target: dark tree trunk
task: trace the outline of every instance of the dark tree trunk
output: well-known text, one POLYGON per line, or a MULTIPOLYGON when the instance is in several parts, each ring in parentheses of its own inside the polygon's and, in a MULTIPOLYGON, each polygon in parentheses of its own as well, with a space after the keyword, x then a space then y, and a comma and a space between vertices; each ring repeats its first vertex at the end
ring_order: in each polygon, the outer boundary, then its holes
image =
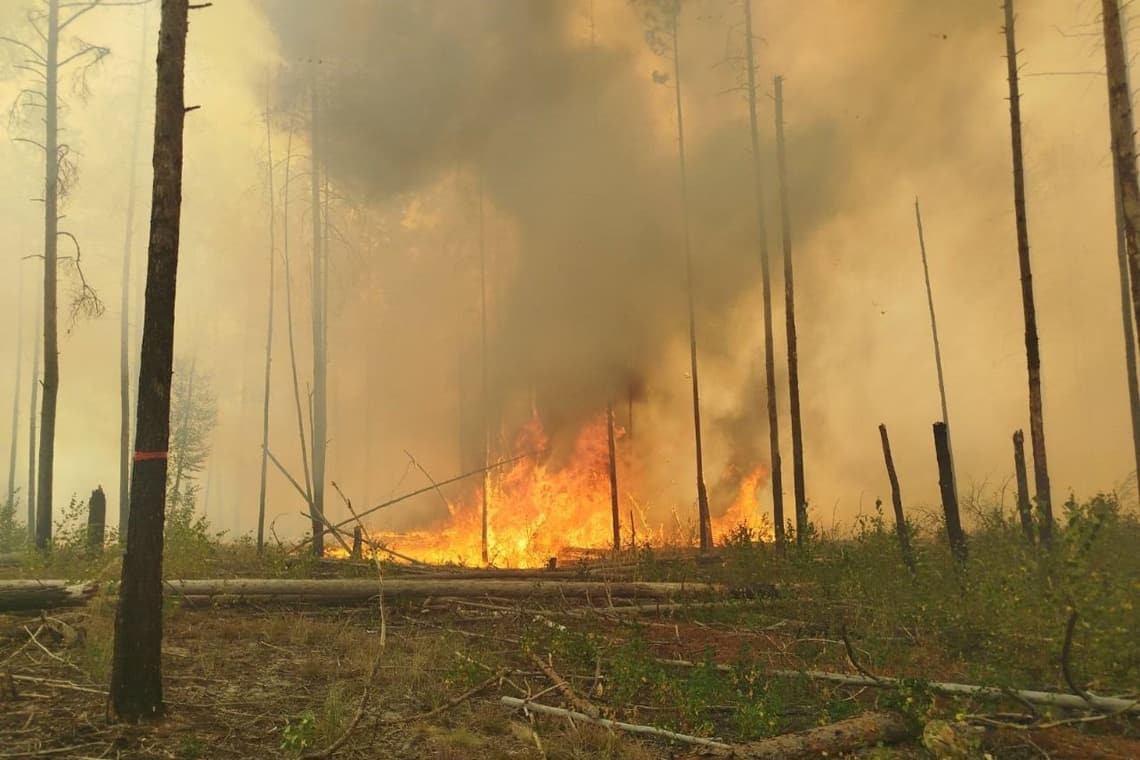
POLYGON ((915 563, 910 541, 910 531, 904 515, 900 487, 891 452, 887 429, 885 424, 880 424, 879 429, 884 458, 891 489, 892 502, 898 540, 902 557, 908 569, 913 574, 915 570, 915 563))
POLYGON ((358 525, 353 528, 353 540, 350 555, 352 559, 358 560, 362 559, 363 533, 361 526, 358 525))
MULTIPOLYGON (((756 103, 756 85, 751 0, 744 0, 746 60, 748 88, 748 100, 756 209, 757 239, 759 249, 762 278, 765 371, 774 523, 782 524, 784 511, 783 500, 782 473, 777 406, 771 288, 771 271, 767 228, 765 212, 765 202, 759 128, 756 103)), ((781 529, 777 534, 777 539, 782 543, 784 536, 781 529)))
POLYGON ((17 303, 15 376, 12 409, 7 497, 6 504, 10 509, 14 509, 16 489, 16 473, 19 430, 19 405, 21 392, 23 368, 22 363, 24 308, 24 280, 22 266, 17 270, 19 283, 17 303))
POLYGON ((91 493, 88 506, 87 543, 89 548, 101 550, 104 545, 105 539, 106 511, 106 497, 101 485, 91 493))
POLYGON ((680 10, 679 5, 672 15, 672 35, 674 74, 674 87, 678 144, 678 153, 684 237, 683 242, 688 312, 692 395, 693 407, 696 481, 698 504, 699 538, 701 551, 712 550, 713 541, 709 500, 704 477, 703 449, 701 427, 697 337, 694 296, 694 278, 691 243, 686 159, 680 73, 678 18, 680 10))
POLYGON ((966 539, 961 524, 957 495, 954 486, 950 457, 947 428, 944 423, 938 422, 933 425, 934 442, 939 473, 939 483, 948 537, 952 553, 958 562, 965 562, 967 558, 967 550, 966 539))
POLYGON ((920 207, 919 200, 916 196, 915 203, 915 212, 918 236, 931 324, 937 380, 942 414, 942 421, 947 427, 947 446, 950 453, 951 476, 956 494, 958 489, 954 466, 952 442, 948 417, 948 407, 945 386, 940 344, 928 265, 920 207))
MULTIPOLYGON (((791 229, 783 112, 783 78, 778 76, 774 78, 778 171, 784 265, 786 323, 788 355, 791 429, 792 435, 793 473, 797 538, 804 536, 810 525, 807 505, 804 466, 802 423, 800 401, 797 334, 796 329, 791 229)), ((777 527, 778 535, 782 535, 783 527, 777 527)))
POLYGON ((616 449, 613 404, 609 403, 606 411, 607 419, 608 471, 611 500, 613 545, 614 553, 619 552, 621 547, 620 528, 620 513, 617 474, 616 449))
POLYGON ((1127 280, 1131 281, 1132 308, 1135 312, 1136 324, 1140 326, 1140 182, 1137 175, 1135 133, 1124 31, 1118 0, 1103 0, 1102 4, 1109 101, 1111 138, 1117 205, 1118 236, 1120 240, 1122 302, 1124 302, 1124 315, 1130 396, 1137 475, 1140 481, 1140 392, 1138 388, 1133 323, 1128 311, 1125 293, 1127 280))
POLYGON ((36 320, 33 335, 33 359, 29 413, 28 469, 27 488, 27 526, 29 543, 33 543, 36 535, 36 491, 38 442, 37 437, 38 397, 41 381, 41 352, 43 344, 41 339, 42 323, 42 290, 37 288, 39 296, 35 309, 36 320))
POLYGON ((51 543, 55 429, 59 383, 57 285, 58 210, 59 192, 58 98, 59 0, 48 0, 45 81, 45 212, 43 322, 44 369, 41 408, 37 486, 36 547, 42 550, 48 549, 51 543))
POLYGON ((120 349, 120 424, 119 447, 119 526, 120 542, 126 541, 129 509, 130 437, 130 408, 131 398, 129 333, 131 301, 132 244, 134 236, 138 158, 141 128, 146 56, 147 21, 144 8, 144 16, 140 49, 137 96, 135 105, 130 158, 130 167, 125 225, 121 282, 120 349))
POLYGON ((163 0, 158 53, 152 201, 141 356, 140 360, 134 462, 131 477, 131 505, 115 626, 110 693, 110 716, 132 722, 164 713, 161 672, 163 528, 165 507, 171 383, 173 356, 176 280, 179 246, 182 185, 184 106, 184 72, 189 4, 188 0, 163 0))
POLYGON ((1028 377, 1031 444, 1042 542, 1049 545, 1052 535, 1052 511, 1043 420, 1043 408, 1041 384, 1041 365, 1028 238, 1017 61, 1017 50, 1015 41, 1013 0, 1004 0, 1006 54, 1008 71, 1015 214, 1025 327, 1025 337, 1028 377))
POLYGON ((1018 430, 1013 435, 1015 473, 1017 488, 1017 508, 1021 525, 1027 541, 1030 545, 1034 545, 1034 533, 1032 512, 1030 503, 1028 479, 1024 447, 1024 436, 1022 431, 1018 430))
POLYGON ((264 529, 265 523, 271 388, 272 347, 274 320, 275 255, 275 214, 274 169, 272 146, 272 138, 267 89, 267 100, 265 117, 267 141, 267 171, 269 214, 268 284, 267 329, 263 393, 262 446, 259 478, 258 520, 257 527, 257 551, 262 553, 264 546, 264 529))
POLYGON ((324 318, 324 272, 321 200, 321 164, 320 151, 321 143, 319 103, 315 74, 311 92, 311 149, 312 253, 312 318, 314 353, 312 412, 312 502, 310 506, 313 536, 313 551, 316 556, 324 555, 324 525, 321 517, 324 513, 324 482, 327 446, 327 352, 324 318))

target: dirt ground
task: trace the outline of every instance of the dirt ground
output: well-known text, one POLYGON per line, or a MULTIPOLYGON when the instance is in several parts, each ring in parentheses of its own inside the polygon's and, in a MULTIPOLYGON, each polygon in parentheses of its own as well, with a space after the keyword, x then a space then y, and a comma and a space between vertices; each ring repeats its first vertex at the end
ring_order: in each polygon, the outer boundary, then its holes
MULTIPOLYGON (((496 600, 444 601, 386 609, 383 622, 377 608, 172 607, 166 614, 164 656, 167 716, 143 727, 110 724, 105 718, 113 608, 98 598, 86 608, 42 616, 0 616, 0 758, 230 758, 297 757, 326 747, 347 735, 335 758, 684 758, 700 756, 695 748, 545 716, 530 716, 498 702, 503 695, 570 707, 573 698, 557 688, 532 655, 539 656, 569 683, 573 694, 621 721, 664 726, 685 733, 741 742, 741 706, 721 702, 753 699, 772 713, 771 733, 804 728, 871 709, 882 696, 877 690, 803 685, 778 692, 767 682, 751 687, 739 678, 730 693, 706 667, 675 674, 650 665, 663 658, 727 663, 758 668, 849 670, 843 642, 824 623, 792 620, 749 609, 735 615, 704 615, 695 610, 628 615, 496 600)), ((1140 741, 1089 733, 1104 722, 1038 731, 990 731, 985 742, 993 757, 1140 758, 1140 741)), ((916 744, 865 751, 867 757, 931 757, 916 744)))

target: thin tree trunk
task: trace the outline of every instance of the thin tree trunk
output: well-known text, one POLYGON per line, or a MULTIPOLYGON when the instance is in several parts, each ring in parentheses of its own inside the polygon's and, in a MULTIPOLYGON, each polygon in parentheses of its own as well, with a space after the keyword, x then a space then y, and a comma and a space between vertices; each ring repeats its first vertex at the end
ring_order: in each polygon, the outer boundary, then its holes
POLYGON ((1127 301, 1128 280, 1131 280, 1131 297, 1137 325, 1140 325, 1140 209, 1140 188, 1137 177, 1134 120, 1129 82, 1128 61, 1123 23, 1118 0, 1103 0, 1103 16, 1108 87, 1118 233, 1118 247, 1129 388, 1138 483, 1140 483, 1140 383, 1138 383, 1134 328, 1127 301))
POLYGON ((275 216, 274 165, 272 147, 272 133, 267 89, 267 99, 265 116, 267 143, 267 171, 269 214, 268 286, 267 329, 263 394, 262 445, 260 469, 257 534, 257 551, 262 553, 264 546, 264 526, 265 522, 271 389, 272 348, 274 319, 275 251, 275 216))
POLYGON ((962 564, 967 558, 967 548, 965 535, 961 526, 958 500, 953 481, 946 424, 938 422, 933 425, 934 442, 939 473, 939 483, 949 543, 955 559, 962 564))
POLYGON ((800 400, 797 333, 796 329, 791 229, 783 109, 783 78, 777 75, 774 79, 778 171, 784 270, 786 326, 788 361, 788 373, 793 462, 793 475, 797 540, 801 540, 810 528, 805 483, 802 424, 800 400))
POLYGON ((942 416, 942 421, 946 427, 947 433, 947 446, 950 456, 951 476, 956 494, 958 491, 948 415, 948 407, 944 379, 939 337, 937 327, 931 282, 929 272, 919 200, 916 196, 915 203, 915 211, 918 236, 931 324, 936 369, 942 416))
POLYGON ((879 430, 884 458, 891 489, 893 510, 895 519, 896 531, 902 557, 909 571, 913 574, 915 570, 915 563, 909 535, 909 527, 904 517, 900 486, 893 460, 886 425, 880 423, 879 430))
POLYGON ((173 358, 176 279, 179 248, 182 184, 184 107, 184 76, 189 0, 163 0, 157 69, 153 194, 148 252, 148 268, 140 366, 134 464, 131 475, 131 505, 115 625, 109 705, 110 716, 129 721, 160 716, 164 712, 161 670, 163 533, 169 436, 170 393, 173 358))
POLYGON ((1015 473, 1017 488, 1017 507, 1022 528, 1029 545, 1033 545, 1034 539, 1033 521, 1029 493, 1028 479, 1024 448, 1024 433, 1019 429, 1013 435, 1015 473))
POLYGON ((756 212, 757 234, 761 264, 764 319, 764 345, 767 409, 771 466, 771 478, 774 524, 782 526, 777 532, 777 541, 783 546, 784 534, 782 527, 784 510, 783 502, 782 473, 777 406, 771 289, 771 273, 760 145, 759 125, 757 116, 755 67, 751 0, 744 0, 745 40, 747 60, 748 98, 756 212))
POLYGON ((312 493, 307 444, 297 365, 293 320, 291 276, 291 268, 289 250, 289 200, 291 181, 290 171, 291 167, 293 128, 291 124, 287 142, 285 164, 285 181, 283 193, 283 262, 286 297, 286 317, 291 374, 302 461, 302 473, 304 478, 306 506, 312 506, 312 493))
POLYGON ((33 361, 31 379, 31 391, 29 413, 28 469, 27 490, 27 526, 29 543, 34 542, 36 534, 36 513, 37 509, 36 492, 38 440, 37 435, 38 396, 41 385, 41 352, 43 344, 41 338, 43 313, 42 308, 43 291, 37 288, 38 297, 34 312, 36 316, 35 327, 33 333, 33 361))
POLYGON ((314 74, 311 92, 311 214, 312 220, 312 324, 314 349, 313 355, 312 438, 312 502, 310 506, 313 536, 313 554, 322 557, 324 549, 324 525, 320 518, 324 511, 324 480, 327 445, 327 352, 324 327, 324 271, 322 255, 321 174, 320 151, 321 129, 316 79, 314 74))
POLYGON ((43 321, 44 368, 40 426, 37 491, 36 546, 42 550, 49 548, 51 542, 55 428, 59 385, 57 285, 58 204, 59 198, 58 92, 59 0, 48 0, 45 101, 45 215, 43 321))
POLYGON ((105 540, 106 514, 106 497, 101 485, 91 493, 88 506, 87 545, 89 549, 102 550, 105 540))
POLYGON ((700 549, 705 552, 712 549, 712 534, 710 506, 704 476, 703 449, 701 428, 697 338, 694 298, 694 279, 691 244, 687 174, 680 72, 678 19, 680 11, 679 6, 672 15, 672 33, 678 152, 684 237, 683 241, 688 309, 691 376, 693 409, 696 476, 700 549))
POLYGON ((18 267, 18 283, 19 281, 17 304, 16 337, 15 377, 12 410, 7 499, 7 505, 10 509, 14 508, 16 488, 16 473, 19 427, 19 405, 22 382, 22 349, 24 313, 24 279, 22 267, 18 267))
POLYGON ((127 531, 129 507, 130 440, 130 405, 131 401, 129 328, 130 324, 131 296, 132 246, 134 232, 138 160, 142 115, 147 39, 147 9, 145 5, 139 58, 138 81, 131 146, 129 179, 122 262, 120 337, 120 425, 119 448, 119 539, 125 543, 127 531))
MULTIPOLYGON (((478 208, 479 230, 481 321, 481 369, 480 422, 482 438, 482 467, 487 468, 489 464, 489 442, 490 438, 488 400, 488 355, 487 278, 486 243, 483 188, 481 175, 478 186, 478 208)), ((489 564, 489 471, 485 469, 482 476, 481 489, 481 557, 483 565, 489 564)))
POLYGON ((1045 440, 1041 383, 1041 369, 1027 225, 1017 60, 1017 50, 1015 41, 1013 0, 1004 0, 1006 54, 1008 71, 1015 214, 1024 316, 1029 395, 1030 431, 1038 509, 1041 517, 1041 540, 1046 545, 1051 543, 1053 519, 1045 440))
POLYGON ((620 513, 617 474, 616 449, 613 404, 609 403, 606 410, 607 426, 608 460, 608 470, 610 490, 612 515, 613 549, 615 553, 619 552, 621 547, 620 528, 620 513))

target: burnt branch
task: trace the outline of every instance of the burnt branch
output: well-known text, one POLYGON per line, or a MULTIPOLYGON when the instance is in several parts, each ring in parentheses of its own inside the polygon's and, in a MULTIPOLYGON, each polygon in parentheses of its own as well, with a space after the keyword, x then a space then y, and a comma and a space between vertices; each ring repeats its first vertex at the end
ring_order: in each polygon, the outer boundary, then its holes
POLYGON ((79 282, 73 294, 72 301, 69 308, 70 316, 69 333, 74 328, 80 318, 98 318, 104 313, 105 307, 94 288, 88 283, 81 265, 81 247, 76 237, 71 232, 61 231, 57 235, 70 239, 75 249, 75 255, 71 257, 60 257, 60 260, 72 261, 79 282))

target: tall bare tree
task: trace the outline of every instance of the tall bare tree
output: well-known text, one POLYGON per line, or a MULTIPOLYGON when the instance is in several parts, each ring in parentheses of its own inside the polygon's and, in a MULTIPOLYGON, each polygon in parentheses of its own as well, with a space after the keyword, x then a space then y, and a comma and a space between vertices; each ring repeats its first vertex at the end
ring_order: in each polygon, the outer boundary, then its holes
POLYGON ((480 257, 481 348, 480 425, 482 441, 482 465, 484 469, 481 480, 481 559, 483 564, 488 564, 490 560, 489 539, 489 484, 490 472, 486 469, 489 465, 490 449, 488 366, 488 323, 487 300, 487 261, 484 198, 481 175, 477 190, 478 196, 479 251, 480 257))
POLYGON ((1127 294, 1129 279, 1131 285, 1132 303, 1137 325, 1140 325, 1140 199, 1137 177, 1134 116, 1132 106, 1124 25, 1118 0, 1102 0, 1102 6, 1110 116, 1110 123, 1118 233, 1118 247, 1128 374, 1137 476, 1140 481, 1140 391, 1137 377, 1135 336, 1132 316, 1129 312, 1127 294))
POLYGON ((790 411, 793 458, 793 472, 797 542, 802 542, 810 528, 805 482, 802 425, 799 385, 798 346, 796 329, 791 228, 783 106, 783 78, 777 75, 774 80, 775 110, 778 170, 784 269, 786 325, 789 374, 790 411))
POLYGON ((14 509, 16 489, 16 472, 19 429, 19 404, 21 392, 22 378, 24 303, 24 279, 21 265, 17 270, 18 287, 16 327, 16 340, 15 375, 12 410, 9 460, 8 485, 6 505, 9 510, 14 509))
POLYGON ((161 671, 163 534, 167 475, 177 273, 182 192, 183 132, 185 119, 184 80, 189 0, 163 0, 158 52, 152 202, 142 344, 139 373, 134 462, 131 477, 131 505, 115 626, 109 708, 112 717, 132 721, 159 716, 164 712, 161 671))
POLYGON ((144 9, 139 59, 137 95, 134 112, 130 158, 130 166, 122 262, 120 333, 120 390, 119 491, 119 526, 120 540, 125 542, 128 520, 129 502, 130 440, 130 414, 131 394, 130 371, 130 340, 132 245, 134 236, 137 176, 143 101, 147 40, 147 15, 144 9))
POLYGON ((771 467, 771 480, 773 504, 773 519, 777 543, 782 547, 785 541, 782 472, 776 390, 771 287, 771 273, 759 128, 757 113, 756 72, 753 37, 752 1, 744 0, 745 38, 748 101, 756 210, 757 240, 759 248, 762 278, 765 371, 771 467))
POLYGON ((267 99, 265 115, 267 147, 267 173, 269 213, 268 222, 269 241, 268 254, 268 307, 262 418, 262 443, 258 508, 257 541, 257 551, 262 552, 264 545, 264 529, 266 506, 267 472, 269 448, 270 408, 273 330, 274 326, 274 305, 276 244, 275 213, 274 168, 272 145, 272 131, 267 87, 267 99))
POLYGON ((1053 521, 1044 429, 1041 381, 1041 364, 1028 236, 1017 58, 1014 24, 1015 20, 1013 0, 1004 0, 1006 53, 1009 90, 1015 216, 1024 318, 1029 394, 1030 434, 1037 504, 1041 523, 1040 534, 1042 542, 1047 545, 1051 542, 1053 521))
POLYGON ((321 557, 324 547, 324 487, 327 449, 327 330, 325 316, 325 259, 321 197, 321 132, 320 107, 315 74, 311 90, 311 157, 312 284, 313 376, 312 417, 312 492, 311 510, 314 554, 321 557))
POLYGON ((27 499, 27 526, 29 543, 34 542, 36 534, 36 492, 38 444, 37 437, 38 395, 41 383, 41 352, 43 344, 39 338, 42 327, 42 290, 37 289, 38 295, 35 311, 36 319, 33 334, 33 360, 31 376, 31 390, 28 416, 29 420, 28 454, 27 499))

